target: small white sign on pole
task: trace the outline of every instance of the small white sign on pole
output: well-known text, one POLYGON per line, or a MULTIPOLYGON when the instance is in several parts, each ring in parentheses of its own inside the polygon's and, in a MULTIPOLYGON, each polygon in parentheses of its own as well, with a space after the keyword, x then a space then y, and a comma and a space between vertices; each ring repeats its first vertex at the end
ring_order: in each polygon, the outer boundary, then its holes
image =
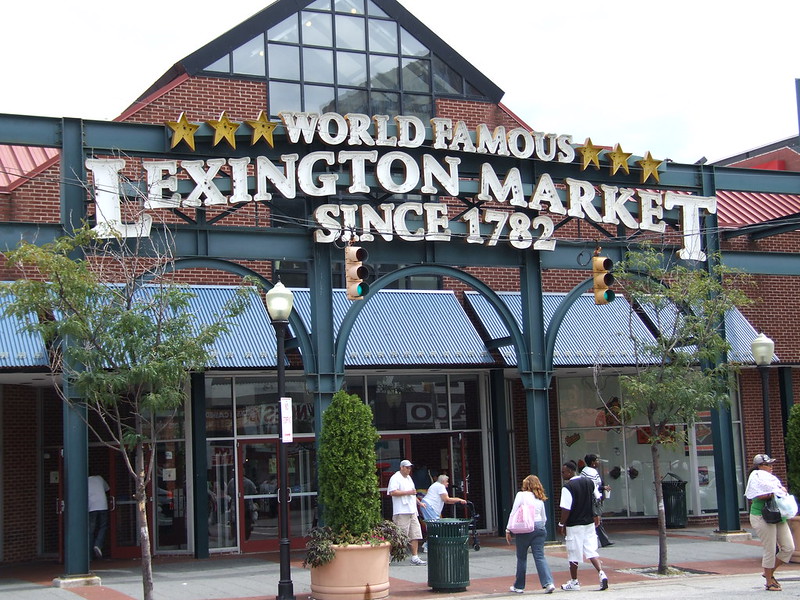
POLYGON ((282 437, 281 441, 284 443, 289 443, 293 442, 293 426, 292 403, 292 399, 288 397, 282 397, 280 400, 280 413, 282 437))

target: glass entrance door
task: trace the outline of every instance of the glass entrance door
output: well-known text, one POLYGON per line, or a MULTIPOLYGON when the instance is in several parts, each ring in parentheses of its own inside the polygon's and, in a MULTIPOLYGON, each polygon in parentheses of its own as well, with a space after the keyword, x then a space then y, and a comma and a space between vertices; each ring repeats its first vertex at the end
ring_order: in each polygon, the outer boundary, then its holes
MULTIPOLYGON (((237 444, 237 479, 229 481, 229 487, 235 483, 235 488, 228 491, 231 507, 231 527, 239 537, 242 552, 251 552, 277 550, 279 542, 279 484, 280 478, 277 440, 263 441, 242 441, 237 444)), ((313 438, 287 444, 287 478, 290 497, 289 508, 289 537, 291 545, 298 548, 303 547, 304 539, 317 521, 316 458, 313 438)))

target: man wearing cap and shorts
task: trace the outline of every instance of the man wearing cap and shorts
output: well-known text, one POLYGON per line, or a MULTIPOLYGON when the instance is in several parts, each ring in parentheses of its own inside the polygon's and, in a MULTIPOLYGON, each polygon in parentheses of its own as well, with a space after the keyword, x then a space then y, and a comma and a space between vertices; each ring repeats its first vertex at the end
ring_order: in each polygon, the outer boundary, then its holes
POLYGON ((561 518, 558 524, 558 534, 566 536, 565 540, 571 580, 561 586, 565 591, 577 591, 582 589, 577 578, 578 564, 586 559, 594 566, 598 573, 600 584, 600 591, 608 589, 608 579, 602 568, 597 550, 598 542, 595 527, 600 518, 593 515, 594 500, 599 496, 592 481, 577 474, 577 464, 573 461, 568 461, 562 465, 561 473, 565 483, 562 489, 560 502, 561 518))
POLYGON ((426 561, 422 560, 418 555, 418 543, 422 538, 422 532, 418 517, 418 505, 425 506, 418 500, 416 487, 410 475, 413 464, 408 460, 401 460, 400 469, 390 478, 387 488, 387 494, 392 498, 393 512, 393 522, 408 535, 412 554, 411 563, 415 565, 425 565, 426 561))

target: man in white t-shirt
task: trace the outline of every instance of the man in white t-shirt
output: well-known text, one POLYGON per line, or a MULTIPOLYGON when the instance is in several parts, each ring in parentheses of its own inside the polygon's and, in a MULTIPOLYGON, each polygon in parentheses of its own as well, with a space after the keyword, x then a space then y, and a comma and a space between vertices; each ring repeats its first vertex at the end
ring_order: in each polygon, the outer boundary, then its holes
POLYGON ((97 558, 103 558, 102 549, 108 527, 108 502, 107 493, 110 489, 107 483, 101 475, 93 475, 88 477, 88 514, 89 538, 90 554, 92 550, 97 558))
POLYGON ((425 565, 426 561, 422 560, 418 555, 418 543, 422 538, 421 528, 418 517, 418 505, 425 506, 418 500, 416 487, 410 475, 413 464, 408 460, 402 460, 398 471, 390 478, 387 488, 387 494, 392 498, 393 512, 393 522, 408 535, 412 554, 411 563, 415 565, 425 565))

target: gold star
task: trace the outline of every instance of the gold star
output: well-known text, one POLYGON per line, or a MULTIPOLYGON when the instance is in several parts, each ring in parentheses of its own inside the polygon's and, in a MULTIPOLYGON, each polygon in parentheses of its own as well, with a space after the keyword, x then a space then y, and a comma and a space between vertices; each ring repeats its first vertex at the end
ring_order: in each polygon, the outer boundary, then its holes
POLYGON ((274 149, 273 133, 278 124, 268 120, 264 111, 261 111, 256 121, 245 121, 253 130, 251 142, 253 146, 259 139, 263 137, 267 144, 274 149))
POLYGON ((166 124, 173 132, 171 147, 172 149, 183 139, 191 149, 195 150, 194 134, 199 127, 199 125, 189 122, 184 113, 181 114, 177 122, 173 122, 167 121, 166 124))
POLYGON ((584 145, 577 147, 577 151, 582 155, 582 170, 586 170, 589 164, 593 164, 595 169, 599 169, 599 155, 603 148, 602 147, 593 145, 591 139, 587 138, 584 145))
POLYGON ((235 133, 241 123, 231 121, 227 116, 225 111, 223 111, 220 116, 219 120, 210 120, 206 122, 215 130, 213 145, 215 146, 224 139, 228 141, 232 148, 236 148, 235 133))
POLYGON ((613 151, 608 152, 607 156, 611 161, 610 171, 611 175, 615 175, 620 168, 627 174, 631 174, 627 160, 632 156, 632 153, 625 153, 618 142, 614 147, 613 151))
POLYGON ((652 157, 650 152, 648 151, 643 160, 634 161, 641 166, 642 170, 641 179, 641 183, 645 183, 651 174, 652 174, 657 184, 660 181, 659 176, 658 168, 662 163, 664 161, 657 160, 652 157))

